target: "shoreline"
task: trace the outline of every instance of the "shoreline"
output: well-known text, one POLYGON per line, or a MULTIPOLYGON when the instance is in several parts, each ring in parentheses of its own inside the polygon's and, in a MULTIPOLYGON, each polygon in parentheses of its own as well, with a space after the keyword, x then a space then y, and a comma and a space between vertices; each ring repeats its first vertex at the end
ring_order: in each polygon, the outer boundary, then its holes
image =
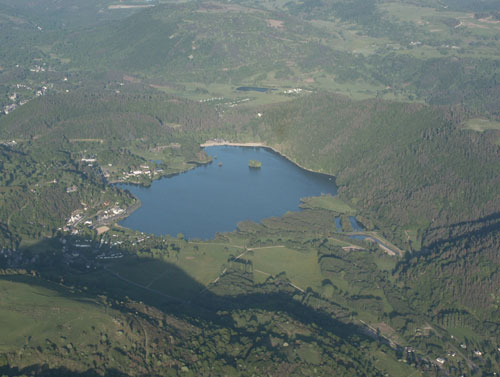
MULTIPOLYGON (((302 169, 313 173, 320 174, 337 179, 334 175, 319 171, 309 168, 305 167, 294 161, 288 156, 284 154, 280 151, 274 147, 258 142, 237 142, 219 141, 215 141, 209 140, 199 145, 203 148, 207 147, 220 146, 252 147, 255 148, 265 148, 270 150, 286 159, 297 166, 302 169)), ((335 181, 335 185, 338 189, 338 187, 335 181)))
MULTIPOLYGON (((312 173, 324 175, 330 178, 333 178, 336 189, 338 190, 338 187, 336 183, 336 176, 304 167, 292 160, 287 156, 275 148, 259 142, 249 142, 243 143, 239 142, 215 141, 209 140, 200 144, 201 148, 217 146, 231 146, 240 147, 263 148, 267 149, 277 154, 301 169, 312 173)), ((134 212, 141 207, 142 203, 136 195, 132 194, 132 196, 138 201, 126 209, 126 213, 122 215, 118 221, 108 224, 102 224, 107 225, 117 226, 133 230, 117 223, 127 218, 134 212)), ((211 161, 204 163, 198 163, 196 166, 186 170, 164 175, 151 181, 151 186, 156 180, 160 180, 164 178, 169 178, 184 173, 197 167, 214 162, 212 158, 211 161)), ((128 185, 132 185, 142 187, 150 187, 140 183, 130 182, 118 180, 113 181, 109 181, 106 183, 113 185, 123 184, 128 185)))

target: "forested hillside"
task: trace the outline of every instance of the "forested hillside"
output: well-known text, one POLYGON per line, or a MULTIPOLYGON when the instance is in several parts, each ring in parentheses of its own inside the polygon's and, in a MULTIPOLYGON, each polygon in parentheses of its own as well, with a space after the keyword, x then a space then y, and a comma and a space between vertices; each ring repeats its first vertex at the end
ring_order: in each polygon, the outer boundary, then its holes
MULTIPOLYGON (((480 133, 462 128, 467 115, 461 108, 440 108, 417 104, 406 104, 369 100, 358 102, 340 96, 317 94, 285 104, 268 107, 263 112, 263 117, 252 129, 256 138, 263 140, 302 165, 335 175, 340 186, 340 194, 358 208, 368 212, 388 229, 397 224, 409 230, 420 229, 480 218, 498 212, 500 208, 498 185, 500 148, 496 142, 499 136, 498 131, 480 133)), ((405 243, 406 239, 401 235, 400 242, 405 243)))
POLYGON ((105 202, 111 200, 128 206, 133 202, 131 197, 111 186, 107 185, 100 171, 93 167, 83 166, 79 160, 71 156, 71 143, 45 140, 35 143, 0 145, 0 183, 2 187, 0 193, 0 248, 15 249, 21 245, 23 240, 28 242, 46 237, 53 237, 64 225, 73 212, 88 207, 98 208, 105 202), (74 186, 75 190, 67 190, 74 186))
POLYGON ((155 93, 115 93, 111 91, 90 91, 85 88, 74 92, 55 95, 48 95, 27 104, 8 117, 0 118, 1 137, 5 139, 13 138, 28 139, 41 135, 64 136, 69 139, 76 138, 85 138, 137 140, 143 138, 154 139, 166 137, 170 134, 176 132, 189 132, 195 130, 200 131, 215 126, 219 121, 219 117, 215 108, 194 102, 155 93))
POLYGON ((487 223, 477 229, 462 232, 440 240, 429 246, 428 250, 414 256, 400 266, 398 273, 400 279, 411 287, 410 301, 438 318, 444 326, 452 327, 458 324, 447 322, 454 314, 458 314, 458 320, 462 321, 470 326, 476 331, 487 334, 491 330, 490 326, 494 324, 498 327, 499 309, 500 264, 499 257, 499 233, 498 214, 487 223))

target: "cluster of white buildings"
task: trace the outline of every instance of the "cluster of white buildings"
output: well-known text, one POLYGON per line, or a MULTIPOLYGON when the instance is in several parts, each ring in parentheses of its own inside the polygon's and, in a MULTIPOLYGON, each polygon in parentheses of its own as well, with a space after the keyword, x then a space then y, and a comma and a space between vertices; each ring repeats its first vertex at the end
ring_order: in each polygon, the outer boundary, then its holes
POLYGON ((117 215, 123 214, 125 211, 126 210, 119 207, 114 207, 110 210, 112 214, 116 216, 117 215))
POLYGON ((103 260, 115 259, 118 259, 123 258, 123 254, 121 253, 113 253, 109 255, 107 255, 103 253, 104 254, 100 254, 95 258, 103 260))
POLYGON ((211 102, 213 101, 224 100, 224 97, 211 97, 213 98, 203 99, 199 100, 200 103, 211 102))
POLYGON ((228 103, 223 104, 231 108, 237 106, 237 105, 245 102, 250 101, 250 98, 242 98, 244 99, 234 101, 229 103, 228 103))
POLYGON ((285 94, 299 94, 303 92, 303 89, 299 88, 292 88, 294 89, 289 89, 282 92, 285 94))
POLYGON ((14 103, 14 104, 7 105, 4 107, 4 111, 5 115, 7 115, 11 112, 15 110, 18 106, 18 105, 14 103))
MULTIPOLYGON (((3 110, 4 114, 7 115, 12 112, 17 108, 29 102, 29 99, 25 99, 18 102, 19 103, 15 102, 5 106, 3 110)), ((42 96, 46 94, 47 90, 53 88, 53 84, 51 83, 43 86, 35 92, 35 96, 38 97, 42 96)), ((16 84, 16 88, 19 89, 33 90, 32 88, 24 84, 20 84, 16 84)), ((14 93, 8 97, 12 101, 17 101, 19 96, 15 91, 14 93)), ((29 69, 33 72, 41 72, 37 69, 44 69, 44 68, 37 66, 35 68, 29 69)))
POLYGON ((100 215, 100 220, 106 220, 115 216, 121 215, 121 214, 125 213, 125 209, 116 206, 108 210, 105 210, 101 216, 100 215))
POLYGON ((17 83, 16 86, 17 90, 18 89, 34 90, 32 88, 24 84, 21 84, 17 83))
POLYGON ((152 176, 152 173, 148 165, 140 165, 140 169, 132 170, 129 172, 123 172, 124 179, 125 178, 136 177, 144 175, 146 175, 150 177, 152 176))
POLYGON ((68 226, 72 226, 78 223, 83 217, 83 215, 78 213, 73 215, 68 219, 68 220, 66 224, 68 226))
POLYGON ((10 146, 14 146, 18 143, 14 140, 10 141, 4 142, 0 142, 0 145, 10 146))
POLYGON ((43 67, 38 65, 33 66, 35 67, 28 69, 31 71, 29 72, 34 72, 38 73, 40 72, 44 72, 47 70, 43 67))
POLYGON ((42 86, 41 89, 37 90, 35 94, 37 97, 45 95, 47 91, 49 88, 53 88, 53 84, 47 84, 50 86, 42 86))

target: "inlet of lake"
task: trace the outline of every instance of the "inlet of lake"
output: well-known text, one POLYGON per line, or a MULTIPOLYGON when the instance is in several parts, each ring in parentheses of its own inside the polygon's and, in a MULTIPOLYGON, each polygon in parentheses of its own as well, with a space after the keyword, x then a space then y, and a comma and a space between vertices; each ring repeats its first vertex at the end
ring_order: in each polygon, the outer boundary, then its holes
POLYGON ((335 195, 337 190, 334 178, 329 176, 304 170, 280 155, 267 148, 258 148, 226 146, 205 147, 206 153, 213 157, 213 162, 174 176, 154 181, 149 188, 127 184, 117 185, 128 190, 141 200, 142 206, 119 224, 123 226, 147 233, 176 236, 180 232, 187 238, 211 239, 218 232, 226 232, 235 230, 238 222, 245 220, 259 221, 265 218, 282 215, 289 211, 299 211, 300 198, 329 194, 335 195), (249 168, 249 160, 259 160, 262 164, 261 168, 249 168))

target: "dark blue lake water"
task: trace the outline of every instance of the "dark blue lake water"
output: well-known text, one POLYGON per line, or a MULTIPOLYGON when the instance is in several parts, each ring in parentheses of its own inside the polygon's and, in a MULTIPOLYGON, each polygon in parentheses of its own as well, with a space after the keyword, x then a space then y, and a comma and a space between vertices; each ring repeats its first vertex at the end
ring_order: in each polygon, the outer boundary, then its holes
POLYGON ((236 90, 241 91, 249 91, 266 92, 271 90, 273 89, 261 87, 253 87, 244 86, 236 88, 236 90))
POLYGON ((211 163, 172 177, 153 182, 152 186, 148 188, 124 184, 118 186, 129 190, 141 200, 142 206, 119 224, 143 232, 159 235, 183 233, 187 238, 195 238, 208 239, 214 237, 216 233, 235 230, 238 222, 245 220, 259 221, 265 218, 284 215, 287 211, 299 210, 300 198, 325 194, 336 194, 335 178, 302 169, 271 150, 263 148, 233 147, 205 147, 206 152, 213 157, 218 157, 211 163), (248 168, 248 164, 251 159, 261 161, 263 166, 259 169, 248 168))

